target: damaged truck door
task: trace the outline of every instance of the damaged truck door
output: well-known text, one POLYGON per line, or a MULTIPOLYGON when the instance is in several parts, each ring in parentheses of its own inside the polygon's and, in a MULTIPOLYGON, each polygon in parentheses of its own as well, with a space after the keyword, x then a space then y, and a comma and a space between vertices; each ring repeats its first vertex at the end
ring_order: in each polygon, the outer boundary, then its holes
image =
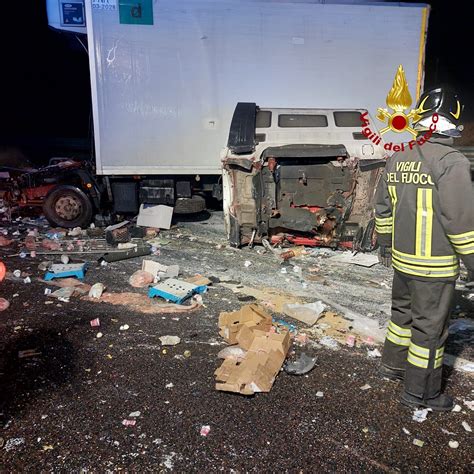
POLYGON ((233 116, 227 145, 223 154, 223 191, 225 224, 228 237, 232 245, 239 246, 270 238, 273 243, 286 241, 304 245, 352 248, 356 250, 372 250, 374 229, 372 200, 385 160, 383 143, 376 145, 361 133, 360 115, 366 110, 304 109, 261 109, 254 103, 238 103, 233 116))

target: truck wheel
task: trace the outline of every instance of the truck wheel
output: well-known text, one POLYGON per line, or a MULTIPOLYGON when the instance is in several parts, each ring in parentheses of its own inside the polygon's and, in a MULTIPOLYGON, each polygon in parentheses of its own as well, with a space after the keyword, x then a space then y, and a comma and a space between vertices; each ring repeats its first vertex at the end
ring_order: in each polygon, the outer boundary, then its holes
POLYGON ((192 214, 204 211, 206 208, 206 202, 204 197, 197 195, 195 195, 190 198, 178 198, 175 203, 174 212, 176 214, 192 214))
POLYGON ((53 189, 48 195, 43 205, 43 211, 48 221, 54 226, 67 228, 82 227, 87 227, 91 221, 93 213, 93 209, 92 204, 87 195, 77 187, 68 185, 62 185, 53 189))

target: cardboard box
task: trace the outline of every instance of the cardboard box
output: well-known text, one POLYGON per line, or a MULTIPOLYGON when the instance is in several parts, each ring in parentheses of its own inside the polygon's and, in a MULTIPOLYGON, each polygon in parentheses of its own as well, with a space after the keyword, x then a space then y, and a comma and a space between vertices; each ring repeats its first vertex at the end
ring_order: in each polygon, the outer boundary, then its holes
POLYGON ((238 342, 240 347, 247 350, 246 356, 240 361, 226 359, 215 372, 217 390, 226 391, 247 395, 251 395, 258 392, 266 392, 270 391, 275 379, 283 364, 290 346, 290 332, 276 333, 270 332, 271 324, 271 317, 255 305, 242 307, 240 312, 228 313, 222 313, 219 323, 221 327, 221 336, 223 331, 228 335, 228 340, 238 342))
MULTIPOLYGON (((250 329, 260 329, 266 331, 268 331, 272 325, 272 316, 257 305, 253 304, 244 306, 240 310, 233 312, 222 312, 219 317, 219 326, 220 330, 219 334, 230 344, 237 344, 237 335, 244 325, 245 326, 250 329)), ((245 349, 247 347, 240 346, 245 349)))

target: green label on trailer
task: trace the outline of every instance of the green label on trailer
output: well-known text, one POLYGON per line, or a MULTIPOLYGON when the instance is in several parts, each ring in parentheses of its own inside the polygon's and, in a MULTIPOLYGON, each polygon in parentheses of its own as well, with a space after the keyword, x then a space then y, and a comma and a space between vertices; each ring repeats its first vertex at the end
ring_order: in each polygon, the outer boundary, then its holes
POLYGON ((120 24, 126 24, 153 25, 153 0, 119 0, 119 6, 120 24))

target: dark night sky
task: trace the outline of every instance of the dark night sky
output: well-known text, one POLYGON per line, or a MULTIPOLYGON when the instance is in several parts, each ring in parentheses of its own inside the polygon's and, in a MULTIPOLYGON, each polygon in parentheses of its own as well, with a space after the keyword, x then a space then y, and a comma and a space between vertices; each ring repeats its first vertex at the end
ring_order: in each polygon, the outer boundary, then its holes
MULTIPOLYGON (((89 130, 90 99, 87 55, 79 47, 72 52, 56 33, 48 29, 44 0, 23 0, 19 2, 2 2, 2 19, 7 19, 7 29, 3 28, 4 37, 1 42, 2 66, 2 125, 0 131, 0 143, 20 144, 24 137, 87 137, 89 130)), ((472 59, 471 44, 472 17, 469 13, 471 2, 433 0, 428 2, 432 6, 429 24, 426 63, 425 88, 444 82, 455 86, 462 95, 465 105, 465 119, 474 120, 474 63, 472 59)))

